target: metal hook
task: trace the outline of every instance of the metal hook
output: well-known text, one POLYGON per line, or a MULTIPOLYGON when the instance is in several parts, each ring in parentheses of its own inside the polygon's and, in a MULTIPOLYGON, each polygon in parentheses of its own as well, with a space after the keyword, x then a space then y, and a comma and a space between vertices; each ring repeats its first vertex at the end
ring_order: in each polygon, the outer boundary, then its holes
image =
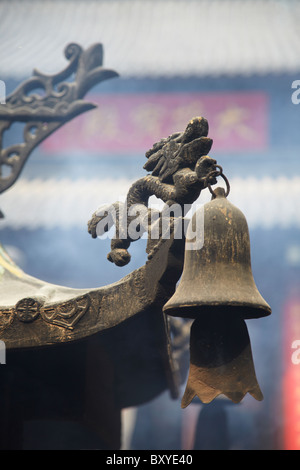
MULTIPOLYGON (((223 173, 223 168, 219 165, 215 165, 216 168, 219 168, 219 172, 215 170, 208 175, 207 179, 212 176, 216 176, 214 177, 220 176, 223 178, 226 184, 226 189, 225 196, 226 198, 229 194, 230 190, 230 186, 229 182, 227 178, 223 173)), ((211 186, 208 182, 207 185, 207 186, 211 194, 215 197, 216 197, 216 195, 211 186)))

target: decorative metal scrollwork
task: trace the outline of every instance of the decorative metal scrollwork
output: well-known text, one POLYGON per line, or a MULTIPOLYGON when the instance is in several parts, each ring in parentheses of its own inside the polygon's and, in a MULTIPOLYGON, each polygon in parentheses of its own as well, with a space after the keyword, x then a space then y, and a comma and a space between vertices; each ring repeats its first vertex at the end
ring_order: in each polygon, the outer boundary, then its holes
POLYGON ((89 295, 85 295, 78 298, 70 300, 60 304, 43 308, 41 312, 42 318, 47 322, 51 324, 69 329, 73 329, 75 325, 82 317, 87 311, 90 305, 90 300, 89 295))
POLYGON ((17 304, 15 308, 16 313, 19 320, 25 323, 29 323, 33 321, 39 316, 40 312, 40 304, 37 300, 30 298, 25 298, 20 300, 17 304))
POLYGON ((32 150, 47 137, 69 120, 84 112, 97 107, 93 103, 85 102, 83 98, 90 88, 99 82, 117 76, 117 72, 102 67, 103 57, 103 49, 101 44, 96 44, 84 51, 79 45, 74 43, 67 46, 64 53, 69 63, 65 69, 55 75, 46 75, 35 69, 32 77, 21 84, 7 99, 5 104, 0 105, 0 193, 12 186, 20 174, 25 163, 32 150), (4 132, 8 130, 13 122, 25 122, 24 135, 24 142, 3 148, 2 144, 4 132), (75 75, 74 81, 70 81, 73 73, 75 75))

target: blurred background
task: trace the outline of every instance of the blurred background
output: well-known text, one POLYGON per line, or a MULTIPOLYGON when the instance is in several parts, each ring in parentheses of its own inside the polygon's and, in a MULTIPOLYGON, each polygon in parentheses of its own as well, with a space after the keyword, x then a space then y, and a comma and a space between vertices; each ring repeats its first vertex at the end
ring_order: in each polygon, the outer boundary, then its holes
MULTIPOLYGON (((258 403, 249 395, 237 406, 220 399, 210 405, 192 404, 185 410, 180 410, 180 400, 172 400, 167 392, 141 407, 123 410, 123 449, 300 449, 300 364, 293 343, 300 338, 300 107, 297 103, 297 89, 292 88, 293 81, 300 80, 300 2, 291 0, 0 0, 0 79, 5 81, 7 96, 37 68, 44 73, 57 73, 67 65, 63 52, 66 45, 75 42, 85 48, 95 43, 102 43, 104 48, 104 66, 118 71, 119 77, 104 82, 90 91, 86 99, 97 104, 97 108, 78 117, 51 136, 33 152, 16 184, 1 195, 1 210, 6 214, 0 225, 0 239, 14 260, 29 274, 55 284, 82 288, 102 286, 118 280, 145 262, 145 244, 141 241, 131 246, 132 261, 127 267, 119 268, 108 262, 109 240, 93 240, 87 232, 87 221, 99 206, 125 197, 132 182, 144 175, 145 152, 156 142, 174 132, 183 130, 192 117, 201 115, 207 118, 210 125, 209 135, 214 141, 210 155, 222 166, 231 186, 229 200, 243 211, 249 223, 254 278, 260 292, 274 310, 269 318, 247 321, 257 376, 265 398, 258 403)), ((4 136, 3 146, 20 141, 22 126, 16 124, 4 136)), ((207 202, 211 196, 204 191, 198 202, 207 202)))

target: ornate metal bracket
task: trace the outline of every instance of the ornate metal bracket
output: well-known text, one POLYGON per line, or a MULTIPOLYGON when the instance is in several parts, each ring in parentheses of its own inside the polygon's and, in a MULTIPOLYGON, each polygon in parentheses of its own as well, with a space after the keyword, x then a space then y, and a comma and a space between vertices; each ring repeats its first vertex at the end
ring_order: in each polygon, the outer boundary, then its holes
MULTIPOLYGON (((150 314, 160 334, 162 353, 170 379, 170 387, 174 396, 178 394, 174 362, 172 357, 168 322, 163 307, 174 293, 183 268, 185 237, 177 239, 175 224, 184 222, 184 205, 190 206, 198 197, 202 189, 209 188, 214 196, 210 186, 216 183, 216 177, 222 175, 216 161, 207 155, 213 142, 208 136, 208 123, 203 117, 192 118, 185 130, 158 141, 146 154, 147 161, 143 168, 151 173, 135 182, 129 190, 124 204, 117 202, 94 213, 88 223, 88 230, 94 239, 114 223, 116 229, 108 259, 120 267, 130 262, 129 246, 136 238, 127 230, 133 219, 131 211, 133 207, 138 207, 142 216, 139 222, 140 236, 152 226, 147 223, 153 212, 148 206, 149 197, 155 195, 165 203, 165 207, 158 214, 158 237, 154 241, 149 236, 147 249, 148 259, 144 266, 134 271, 117 283, 95 289, 73 289, 49 284, 29 276, 13 264, 4 249, 0 254, 0 261, 3 271, 0 287, 0 339, 4 341, 8 349, 31 348, 75 341, 112 328, 137 315, 150 314), (161 222, 168 210, 175 205, 180 206, 182 217, 175 215, 170 218, 170 237, 165 237, 161 222), (120 222, 125 215, 125 224, 120 222)), ((113 71, 102 68, 102 45, 95 45, 84 51, 77 44, 70 44, 64 52, 70 62, 66 69, 51 77, 34 70, 34 76, 22 84, 8 99, 6 105, 0 107, 0 137, 17 120, 25 123, 24 142, 0 151, 0 171, 7 165, 11 170, 8 176, 0 172, 0 192, 4 191, 16 181, 31 151, 43 140, 69 120, 81 113, 93 108, 94 104, 84 102, 82 98, 89 89, 98 82, 118 75, 113 71), (38 87, 43 88, 44 94, 29 94, 38 87), (66 82, 71 74, 75 74, 75 82, 66 82)), ((221 348, 224 362, 213 371, 211 363, 201 368, 197 355, 193 355, 195 369, 190 377, 188 399, 183 403, 185 407, 195 395, 204 396, 207 402, 220 393, 226 393, 223 389, 225 375, 232 390, 226 395, 238 402, 248 391, 255 390, 254 397, 262 398, 256 380, 246 326, 238 320, 232 329, 243 334, 249 353, 244 361, 244 355, 238 356, 244 378, 251 374, 251 383, 234 380, 226 362, 227 350, 221 348), (224 377, 220 380, 220 369, 224 377)), ((213 320, 201 344, 211 343, 216 334, 213 320)), ((202 330, 192 329, 197 335, 195 342, 196 346, 202 330)), ((220 331, 221 344, 228 328, 225 321, 226 332, 220 331)), ((229 345, 236 340, 229 331, 229 345)), ((231 225, 232 221, 228 215, 224 224, 231 225)), ((233 369, 236 364, 234 356, 233 369)))
MULTIPOLYGON (((181 274, 184 248, 184 240, 174 240, 174 234, 167 240, 162 240, 162 232, 154 243, 150 239, 148 246, 149 259, 145 266, 135 271, 116 284, 97 289, 79 290, 50 285, 38 279, 33 279, 14 265, 2 247, 0 261, 4 269, 0 287, 2 291, 0 311, 0 333, 8 348, 32 347, 64 341, 72 341, 115 326, 131 316, 146 310, 155 304, 161 308, 175 290, 176 283, 181 274)), ((113 70, 102 68, 103 50, 99 43, 84 51, 78 44, 69 44, 64 51, 69 63, 64 70, 54 75, 46 75, 34 69, 33 77, 24 82, 8 98, 6 104, 0 107, 0 137, 16 121, 25 122, 24 142, 0 150, 0 171, 7 165, 11 171, 9 175, 0 174, 0 192, 6 191, 15 182, 32 150, 53 132, 76 116, 95 107, 94 103, 84 102, 83 97, 90 88, 103 80, 117 76, 113 70), (69 81, 73 74, 75 80, 69 81)), ((135 203, 147 209, 149 197, 153 194, 160 198, 169 206, 173 203, 185 204, 193 202, 207 183, 206 178, 216 161, 206 156, 212 145, 212 140, 207 137, 208 123, 203 117, 191 120, 184 132, 175 134, 155 144, 146 154, 148 160, 144 168, 153 173, 138 180, 129 190, 125 208, 127 213, 135 203)), ((129 237, 116 236, 112 242, 112 252, 107 258, 119 265, 126 264, 130 258, 127 249, 133 240, 129 237)), ((95 238, 101 216, 94 215, 88 224, 89 232, 95 238)), ((116 229, 119 236, 120 227, 117 222, 116 229)), ((119 213, 121 205, 117 203, 119 213)))
MULTIPOLYGON (((15 351, 76 341, 113 328, 134 316, 151 312, 151 323, 159 338, 161 360, 165 367, 164 374, 168 376, 168 385, 173 395, 177 395, 177 378, 171 352, 168 320, 163 314, 157 316, 156 311, 161 312, 162 306, 173 293, 182 268, 183 244, 172 238, 163 243, 152 261, 114 284, 96 289, 74 289, 49 284, 26 274, 10 259, 4 248, 0 246, 0 263, 2 270, 0 285, 0 337, 5 343, 7 350, 15 351)), ((65 55, 69 62, 68 66, 62 71, 54 75, 47 75, 35 70, 32 77, 20 85, 7 99, 6 105, 0 105, 0 192, 5 191, 15 183, 33 149, 52 133, 79 114, 95 108, 94 104, 83 100, 84 96, 90 88, 102 81, 119 75, 114 71, 102 67, 103 51, 101 43, 84 50, 78 44, 69 44, 65 50, 65 55), (4 132, 15 122, 25 122, 24 141, 5 148, 2 145, 4 132)))
POLYGON ((65 69, 55 75, 46 75, 37 70, 33 71, 33 76, 21 84, 7 99, 5 105, 0 105, 0 193, 12 186, 20 174, 25 163, 33 149, 51 134, 67 122, 80 114, 96 107, 94 104, 83 100, 86 93, 99 82, 118 76, 117 72, 102 67, 103 57, 103 49, 101 44, 96 44, 84 51, 78 44, 69 44, 65 49, 65 56, 69 63, 65 69), (6 148, 2 148, 3 133, 15 122, 22 122, 26 123, 24 131, 24 142, 6 148))

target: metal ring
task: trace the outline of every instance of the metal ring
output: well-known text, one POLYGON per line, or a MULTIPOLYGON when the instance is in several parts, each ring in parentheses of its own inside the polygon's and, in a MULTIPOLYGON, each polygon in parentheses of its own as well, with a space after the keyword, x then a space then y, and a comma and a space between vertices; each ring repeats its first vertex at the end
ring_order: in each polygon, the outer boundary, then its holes
POLYGON ((215 167, 215 168, 219 168, 219 170, 220 171, 216 172, 216 176, 221 176, 223 173, 223 169, 220 165, 216 164, 215 167))
MULTIPOLYGON (((219 176, 221 176, 224 180, 226 184, 226 189, 225 196, 226 198, 229 194, 230 190, 230 185, 228 180, 226 176, 225 176, 222 171, 219 176)), ((207 185, 209 190, 214 197, 216 197, 216 195, 212 188, 210 184, 208 183, 207 185)))
POLYGON ((219 168, 221 170, 217 171, 216 169, 213 170, 209 173, 208 174, 205 178, 205 180, 207 180, 212 177, 216 177, 221 175, 223 172, 223 170, 221 166, 219 165, 214 165, 215 168, 219 168))

